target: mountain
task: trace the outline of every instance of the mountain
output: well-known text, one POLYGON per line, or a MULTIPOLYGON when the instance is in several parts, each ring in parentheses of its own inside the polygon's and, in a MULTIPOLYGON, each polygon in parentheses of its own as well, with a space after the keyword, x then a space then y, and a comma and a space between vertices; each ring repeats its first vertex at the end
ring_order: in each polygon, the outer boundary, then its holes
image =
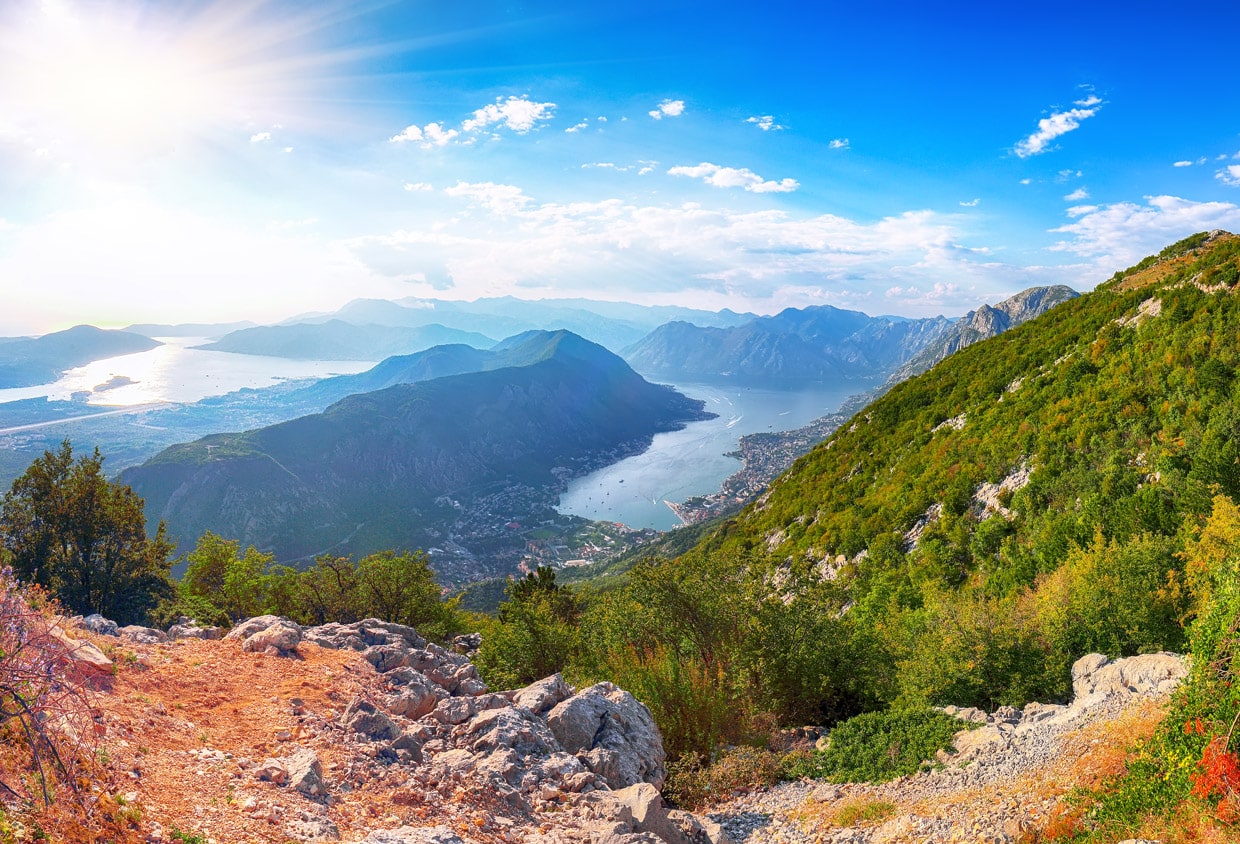
POLYGON ((677 319, 704 326, 735 325, 752 318, 752 314, 737 314, 729 310, 714 312, 669 306, 648 306, 577 299, 522 300, 510 296, 463 301, 408 298, 396 301, 369 299, 354 300, 332 314, 303 315, 289 320, 284 324, 319 323, 335 319, 357 325, 376 325, 414 327, 436 323, 463 331, 475 332, 494 337, 504 337, 530 330, 567 330, 615 351, 629 346, 663 323, 677 319))
POLYGON ((256 326, 248 320, 228 323, 191 323, 165 324, 147 323, 131 325, 122 330, 150 337, 191 337, 218 338, 232 332, 256 326))
POLYGON ((1079 295, 1075 290, 1063 285, 1029 288, 993 306, 985 305, 967 314, 951 326, 948 331, 924 347, 889 377, 889 383, 897 383, 929 369, 955 352, 971 344, 997 335, 1079 295))
POLYGON ((1184 620, 1192 615, 1185 565, 1194 532, 1220 503, 1240 498, 1240 236, 1213 231, 1188 238, 1020 326, 958 351, 928 371, 892 387, 774 481, 763 495, 678 562, 748 558, 754 566, 810 571, 846 624, 842 652, 867 655, 849 662, 854 701, 915 700, 993 705, 1064 696, 1073 659, 1094 649, 1118 655, 1185 648, 1184 620))
MULTIPOLYGON (((644 447, 655 433, 678 428, 688 421, 703 418, 702 403, 643 380, 615 355, 568 332, 533 332, 505 342, 500 351, 523 365, 450 376, 349 396, 320 413, 244 433, 215 435, 170 448, 121 477, 146 499, 148 520, 166 519, 175 538, 191 542, 208 529, 273 551, 286 563, 328 550, 334 553, 360 553, 389 547, 422 548, 451 543, 468 547, 470 527, 457 525, 476 499, 521 488, 554 489, 563 479, 644 447)), ((490 532, 496 520, 478 512, 478 533, 490 532)))
POLYGON ((787 309, 774 316, 757 318, 733 328, 701 327, 683 322, 667 323, 622 352, 632 367, 651 377, 682 381, 729 382, 791 387, 826 381, 854 380, 862 383, 880 378, 948 329, 952 321, 942 317, 917 321, 873 316, 828 306, 815 306, 802 309, 787 309))
POLYGON ((377 324, 353 324, 337 318, 325 322, 253 327, 231 332, 214 342, 194 347, 208 350, 308 360, 379 360, 390 356, 407 354, 443 344, 462 344, 482 348, 493 346, 494 340, 481 334, 451 329, 435 323, 413 327, 405 327, 377 324))
POLYGON ((929 366, 966 344, 1008 329, 1065 300, 1072 291, 1065 287, 1030 289, 994 307, 985 306, 958 321, 945 318, 908 319, 888 316, 871 317, 863 313, 826 306, 788 309, 774 316, 756 318, 737 326, 721 328, 700 327, 682 322, 667 323, 623 352, 625 359, 636 369, 649 377, 684 382, 727 382, 793 388, 825 381, 881 382, 901 371, 905 377, 929 366))
POLYGON ((138 334, 114 330, 106 330, 87 325, 80 325, 69 329, 37 337, 0 338, 0 388, 31 386, 55 382, 63 371, 106 358, 146 351, 162 344, 138 334))

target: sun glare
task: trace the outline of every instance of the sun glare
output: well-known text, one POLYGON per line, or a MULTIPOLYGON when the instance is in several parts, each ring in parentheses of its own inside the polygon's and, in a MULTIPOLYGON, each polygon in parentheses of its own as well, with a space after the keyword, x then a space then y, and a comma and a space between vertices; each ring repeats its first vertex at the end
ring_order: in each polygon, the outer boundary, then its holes
POLYGON ((238 133, 279 120, 283 101, 298 99, 299 72, 315 62, 305 38, 305 22, 267 14, 264 3, 216 1, 197 5, 197 14, 176 16, 169 10, 182 4, 45 0, 11 6, 0 22, 0 129, 43 151, 67 161, 137 159, 209 139, 221 131, 238 133))

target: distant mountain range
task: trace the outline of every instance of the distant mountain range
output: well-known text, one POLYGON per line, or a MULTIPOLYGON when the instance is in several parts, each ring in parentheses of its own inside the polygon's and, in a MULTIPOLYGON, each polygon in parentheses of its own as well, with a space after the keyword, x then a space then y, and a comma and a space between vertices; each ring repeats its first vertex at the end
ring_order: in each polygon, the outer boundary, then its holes
POLYGON ((64 371, 101 359, 146 351, 162 344, 149 338, 135 333, 101 329, 86 325, 80 325, 66 330, 37 337, 0 338, 0 388, 24 387, 50 383, 58 380, 64 371))
POLYGON ((658 326, 671 320, 681 320, 704 326, 733 326, 753 318, 754 314, 739 314, 726 309, 716 312, 669 306, 650 306, 579 299, 522 300, 510 296, 464 301, 407 298, 395 301, 368 299, 354 300, 332 314, 307 314, 284 321, 285 325, 323 322, 337 320, 357 325, 414 327, 438 324, 462 331, 474 332, 490 337, 505 337, 529 330, 567 330, 616 352, 636 342, 658 326))
POLYGON ((856 382, 861 390, 869 384, 880 384, 897 372, 909 373, 923 371, 956 349, 1008 329, 1075 295, 1068 287, 1032 288, 994 307, 986 306, 956 321, 940 316, 913 320, 888 316, 872 317, 863 313, 826 306, 789 309, 771 317, 758 317, 733 327, 703 327, 680 321, 665 324, 623 352, 625 359, 644 376, 678 382, 735 383, 791 388, 846 381, 856 382))
POLYGON ((354 324, 337 318, 324 322, 252 327, 228 333, 219 340, 194 347, 208 350, 307 360, 381 360, 390 356, 410 354, 443 344, 462 344, 486 349, 495 344, 494 339, 478 333, 449 328, 435 323, 416 326, 402 326, 378 324, 354 324))
POLYGON ((449 541, 467 545, 469 535, 448 533, 473 500, 491 491, 552 486, 565 478, 643 448, 655 433, 680 428, 685 422, 708 417, 700 402, 644 380, 616 355, 569 332, 530 332, 503 342, 492 352, 451 348, 421 357, 413 366, 456 358, 482 368, 506 359, 515 365, 454 375, 349 396, 320 413, 244 433, 218 434, 168 449, 121 477, 145 498, 149 520, 166 519, 175 538, 191 545, 204 530, 211 530, 272 551, 285 563, 322 552, 361 553, 387 548, 426 548, 449 541))
POLYGON ((229 333, 256 326, 250 320, 226 323, 189 323, 167 324, 148 323, 131 325, 122 330, 154 338, 163 337, 217 338, 229 333))

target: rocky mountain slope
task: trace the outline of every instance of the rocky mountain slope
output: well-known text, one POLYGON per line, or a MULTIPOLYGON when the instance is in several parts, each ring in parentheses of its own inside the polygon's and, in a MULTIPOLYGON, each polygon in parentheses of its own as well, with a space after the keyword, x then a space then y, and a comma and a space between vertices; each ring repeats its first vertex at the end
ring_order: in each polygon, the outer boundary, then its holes
MULTIPOLYGON (((89 688, 97 735, 95 824, 110 820, 129 841, 300 844, 341 841, 353 844, 760 844, 764 842, 1014 842, 1030 840, 1057 815, 1071 786, 1096 782, 1100 757, 1114 758, 1157 717, 1156 706, 1185 675, 1183 661, 1158 653, 1116 662, 1091 654, 1074 666, 1075 699, 1070 706, 1029 704, 1022 710, 947 710, 963 720, 953 751, 942 753, 938 767, 883 785, 837 785, 805 779, 730 797, 699 816, 669 808, 658 793, 665 776, 662 740, 647 708, 608 682, 575 691, 557 674, 518 690, 489 690, 465 655, 474 637, 459 637, 453 651, 425 641, 414 629, 375 620, 304 628, 273 615, 246 620, 227 632, 183 623, 164 631, 134 626, 123 628, 94 615, 59 634, 68 655, 64 670, 89 688), (846 807, 879 804, 889 807, 875 820, 847 821, 846 807)), ((55 836, 68 805, 39 814, 39 825, 55 836)), ((13 793, 0 800, 24 834, 13 793)), ((18 782, 1 764, 2 779, 18 782)))
POLYGON ((701 327, 684 322, 669 322, 624 351, 625 359, 644 375, 678 381, 723 382, 792 388, 821 383, 856 382, 859 390, 892 377, 895 381, 926 369, 955 350, 1024 322, 1075 295, 1068 287, 1033 288, 994 306, 985 306, 956 321, 941 317, 918 319, 868 316, 862 313, 825 306, 786 310, 774 316, 760 317, 736 327, 701 327))
POLYGON ((1066 285, 1030 288, 992 306, 984 305, 960 318, 940 337, 925 346, 889 376, 888 384, 894 384, 930 369, 953 353, 981 340, 993 337, 1040 315, 1050 309, 1080 295, 1066 285))
POLYGON ((160 346, 159 342, 138 334, 81 325, 63 331, 46 334, 36 338, 26 337, 0 338, 0 388, 6 388, 39 385, 56 381, 63 371, 101 359, 145 351, 160 346))
MULTIPOLYGON (((611 353, 568 332, 539 332, 513 342, 527 365, 457 375, 350 396, 314 415, 240 434, 220 434, 170 448, 122 476, 146 500, 149 521, 166 520, 174 537, 190 544, 206 529, 273 551, 283 563, 324 552, 360 554, 388 548, 426 548, 471 542, 465 527, 446 533, 474 500, 493 494, 532 497, 593 466, 644 447, 653 435, 703 417, 702 404, 668 388, 649 384, 611 353)), ((484 513, 478 513, 483 530, 503 529, 484 513)))

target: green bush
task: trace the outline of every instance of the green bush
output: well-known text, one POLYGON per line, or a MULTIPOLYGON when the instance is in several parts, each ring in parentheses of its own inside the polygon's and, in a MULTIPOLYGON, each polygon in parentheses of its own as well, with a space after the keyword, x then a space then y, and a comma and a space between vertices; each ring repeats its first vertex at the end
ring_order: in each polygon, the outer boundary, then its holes
POLYGON ((828 748, 817 754, 807 772, 815 776, 837 782, 883 782, 916 772, 923 761, 933 758, 937 751, 949 747, 956 732, 971 727, 968 723, 929 708, 867 712, 839 724, 831 733, 828 748))

